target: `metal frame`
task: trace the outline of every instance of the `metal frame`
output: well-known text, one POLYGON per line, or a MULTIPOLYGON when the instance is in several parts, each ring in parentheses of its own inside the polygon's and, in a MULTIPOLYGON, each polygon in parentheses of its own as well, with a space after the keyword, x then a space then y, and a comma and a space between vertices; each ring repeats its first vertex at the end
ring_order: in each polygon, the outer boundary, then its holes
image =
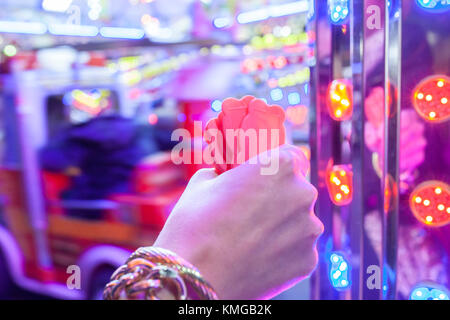
POLYGON ((325 232, 318 244, 321 257, 319 266, 312 278, 312 299, 394 299, 396 295, 396 272, 398 201, 398 152, 400 95, 391 93, 400 90, 400 55, 390 55, 391 44, 396 44, 395 50, 401 51, 401 1, 391 1, 390 9, 386 0, 350 0, 350 20, 344 23, 349 32, 349 39, 340 33, 341 26, 332 25, 328 17, 328 1, 315 1, 315 19, 312 24, 317 38, 316 49, 316 64, 312 71, 311 92, 312 96, 310 125, 311 161, 311 181, 318 188, 319 196, 316 210, 325 227, 325 232), (384 88, 384 135, 383 142, 384 158, 381 176, 368 181, 367 172, 372 169, 372 152, 367 149, 364 138, 366 120, 364 111, 366 99, 377 85, 384 88), (349 206, 337 207, 331 203, 325 183, 325 171, 327 163, 331 157, 337 162, 351 163, 353 171, 353 183, 354 193, 352 202, 349 206), (329 84, 333 79, 349 77, 346 67, 350 68, 353 87, 353 114, 351 122, 337 122, 331 119, 327 112, 326 93, 329 84), (342 250, 344 235, 350 239, 349 252, 349 261, 352 265, 351 276, 351 289, 345 292, 339 292, 333 289, 328 278, 327 252, 331 240, 334 250, 342 250), (370 234, 364 224, 365 219, 369 213, 376 214, 382 226, 377 235, 382 240, 379 249, 370 239, 370 234), (369 288, 367 282, 371 274, 368 270, 371 265, 379 268, 382 285, 378 288, 369 288), (368 200, 375 195, 377 199, 375 206, 368 208, 368 200), (351 131, 351 141, 346 141, 346 134, 351 131), (347 43, 351 49, 348 57, 347 43))

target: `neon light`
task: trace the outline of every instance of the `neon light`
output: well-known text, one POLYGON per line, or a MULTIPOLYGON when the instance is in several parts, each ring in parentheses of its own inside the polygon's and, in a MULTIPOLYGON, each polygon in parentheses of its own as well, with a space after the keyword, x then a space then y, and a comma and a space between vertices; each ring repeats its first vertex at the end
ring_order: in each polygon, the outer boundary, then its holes
POLYGON ((349 120, 351 117, 353 112, 352 89, 352 85, 348 80, 342 79, 338 79, 331 82, 328 88, 328 96, 327 100, 328 110, 330 115, 333 119, 338 121, 349 120))
POLYGON ((7 21, 0 21, 0 32, 9 33, 32 34, 45 34, 47 30, 47 28, 45 24, 37 22, 27 22, 7 21))
POLYGON ((187 118, 186 114, 182 113, 178 114, 177 118, 179 122, 185 122, 187 118))
POLYGON ((347 19, 349 11, 349 1, 347 0, 328 0, 328 12, 330 19, 333 24, 344 24, 347 19))
POLYGON ((336 205, 341 206, 349 204, 352 200, 353 192, 353 182, 352 178, 353 174, 352 172, 351 165, 333 165, 333 161, 330 161, 327 167, 327 178, 326 182, 329 195, 331 201, 336 205))
POLYGON ((295 106, 289 106, 286 110, 286 119, 290 122, 295 125, 300 125, 306 122, 307 119, 308 109, 306 106, 302 105, 299 105, 295 106))
POLYGON ((213 25, 217 28, 219 29, 231 26, 232 22, 232 20, 228 17, 218 17, 213 20, 213 25))
POLYGON ((44 0, 42 3, 42 7, 45 11, 58 12, 63 12, 67 11, 72 3, 72 0, 44 0))
POLYGON ((269 18, 273 18, 285 16, 304 12, 308 12, 309 8, 308 1, 304 0, 303 1, 299 1, 278 5, 267 6, 263 8, 238 14, 237 20, 240 24, 244 24, 261 21, 265 20, 269 18))
POLYGON ((305 68, 300 70, 295 73, 287 75, 278 79, 278 84, 280 88, 295 86, 309 81, 310 79, 310 71, 309 66, 305 68))
POLYGON ((15 46, 10 44, 4 47, 3 52, 7 57, 12 57, 16 55, 17 54, 17 50, 15 46))
POLYGON ((410 195, 410 208, 414 215, 419 221, 428 226, 439 227, 448 224, 450 221, 450 215, 448 214, 450 211, 450 189, 448 185, 443 182, 434 180, 432 181, 426 181, 415 188, 410 195))
POLYGON ((148 117, 148 122, 150 125, 154 125, 157 124, 158 120, 158 116, 155 114, 150 114, 148 117))
POLYGON ((97 27, 93 26, 84 25, 62 24, 52 24, 48 26, 49 32, 54 35, 77 36, 82 36, 93 37, 98 35, 99 31, 97 27))
POLYGON ((416 0, 418 6, 425 10, 433 12, 444 12, 450 9, 450 1, 442 0, 416 0))
POLYGON ((211 104, 211 109, 216 112, 220 112, 222 109, 222 102, 219 100, 214 100, 211 104))
POLYGON ((329 259, 329 278, 332 285, 336 290, 343 291, 347 289, 351 286, 350 278, 350 274, 351 270, 349 264, 347 260, 342 253, 338 252, 332 252, 329 259))
POLYGON ((96 115, 102 111, 102 110, 110 107, 110 103, 107 98, 110 96, 110 92, 107 90, 92 90, 89 92, 87 92, 77 89, 66 94, 63 99, 63 102, 67 105, 73 106, 75 108, 83 111, 92 115, 96 115))
POLYGON ((270 94, 273 101, 279 101, 283 99, 283 93, 281 89, 280 88, 276 88, 276 89, 271 90, 270 94))
POLYGON ((268 19, 270 16, 267 8, 263 8, 261 9, 255 10, 247 12, 240 13, 237 17, 237 21, 241 24, 251 23, 253 22, 262 21, 268 19))
POLYGON ((299 93, 295 92, 291 92, 293 93, 289 93, 288 97, 288 101, 291 105, 295 105, 299 104, 301 100, 300 97, 299 93))
POLYGON ((100 33, 103 37, 112 38, 133 39, 141 39, 144 37, 145 33, 143 29, 133 28, 108 27, 103 27, 100 29, 100 33))
POLYGON ((409 299, 412 300, 449 300, 449 291, 445 286, 437 284, 428 280, 427 282, 423 282, 416 285, 414 287, 411 291, 409 299))
POLYGON ((433 75, 435 76, 428 77, 424 79, 418 84, 414 90, 413 101, 413 105, 418 114, 424 119, 429 122, 436 123, 447 121, 450 117, 450 109, 447 104, 450 93, 450 78, 444 75, 433 75))

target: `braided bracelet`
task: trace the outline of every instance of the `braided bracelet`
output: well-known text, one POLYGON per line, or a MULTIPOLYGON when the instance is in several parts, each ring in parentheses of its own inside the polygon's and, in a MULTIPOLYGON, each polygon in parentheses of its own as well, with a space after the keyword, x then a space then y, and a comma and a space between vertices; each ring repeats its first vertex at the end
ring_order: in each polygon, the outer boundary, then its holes
POLYGON ((197 299, 202 300, 218 300, 217 296, 213 289, 202 277, 199 271, 191 264, 182 258, 170 251, 165 249, 154 247, 141 247, 134 252, 128 259, 125 264, 119 267, 112 275, 110 281, 106 286, 103 293, 103 299, 108 300, 127 299, 134 300, 138 299, 157 300, 162 299, 158 295, 170 293, 171 297, 177 300, 197 299))

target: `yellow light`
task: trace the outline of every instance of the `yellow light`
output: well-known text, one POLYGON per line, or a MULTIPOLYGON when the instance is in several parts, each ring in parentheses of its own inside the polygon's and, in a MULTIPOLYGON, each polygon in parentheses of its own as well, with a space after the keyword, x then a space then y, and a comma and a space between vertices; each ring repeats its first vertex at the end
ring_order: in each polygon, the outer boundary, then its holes
POLYGON ((430 204, 430 200, 427 199, 423 201, 424 206, 429 206, 430 204))
POLYGON ((342 196, 340 193, 337 193, 335 197, 337 201, 338 200, 341 200, 342 196))
POLYGON ((341 104, 347 107, 350 105, 348 100, 347 99, 343 99, 341 102, 341 104))
POLYGON ((350 191, 348 186, 346 185, 342 185, 340 189, 346 194, 348 194, 350 191))
POLYGON ((142 24, 146 24, 151 22, 152 18, 149 14, 144 14, 141 18, 141 22, 142 24))
POLYGON ((333 177, 332 179, 332 183, 333 182, 337 185, 339 186, 341 183, 341 182, 337 177, 333 177))
POLYGON ((438 88, 439 87, 443 87, 444 86, 444 82, 441 80, 440 79, 437 83, 438 88))
POLYGON ((427 222, 430 223, 434 220, 433 219, 431 216, 427 216, 426 219, 427 222))
POLYGON ((334 93, 333 92, 332 97, 333 99, 337 101, 340 101, 341 99, 342 98, 338 95, 334 93))
POLYGON ((422 201, 421 197, 416 197, 415 200, 416 203, 421 203, 422 201))
POLYGON ((431 101, 432 99, 432 95, 427 95, 426 97, 426 101, 431 101))
POLYGON ((446 207, 442 204, 440 204, 437 206, 438 210, 443 211, 445 208, 446 207))
POLYGON ((448 207, 446 211, 447 211, 448 214, 450 214, 450 207, 448 207))
POLYGON ((342 112, 339 108, 338 111, 337 109, 335 113, 336 117, 341 117, 342 113, 342 112))
POLYGON ((418 93, 417 98, 421 100, 422 99, 424 98, 424 94, 422 93, 418 93))
POLYGON ((340 173, 341 176, 345 176, 346 174, 347 173, 343 170, 341 170, 340 173))
POLYGON ((434 118, 436 117, 436 113, 432 111, 429 113, 429 117, 433 119, 434 118))
POLYGON ((447 104, 448 100, 446 97, 444 97, 441 99, 441 103, 443 104, 447 104))
POLYGON ((442 193, 442 189, 440 187, 436 187, 438 188, 434 188, 436 189, 434 190, 436 194, 441 194, 442 193))

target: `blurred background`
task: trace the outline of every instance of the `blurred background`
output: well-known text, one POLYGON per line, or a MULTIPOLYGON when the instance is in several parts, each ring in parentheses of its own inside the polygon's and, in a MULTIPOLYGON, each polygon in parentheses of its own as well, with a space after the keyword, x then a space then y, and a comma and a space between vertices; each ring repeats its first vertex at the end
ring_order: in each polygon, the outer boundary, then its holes
MULTIPOLYGON (((205 121, 219 113, 223 98, 253 95, 289 109, 288 117, 293 139, 307 146, 308 134, 307 116, 309 67, 314 59, 310 36, 305 30, 309 2, 272 1, 273 9, 265 13, 260 10, 265 1, 111 0, 27 0, 22 1, 1 1, 0 24, 0 144, 2 204, 0 219, 2 225, 0 270, 8 270, 8 279, 1 278, 0 296, 6 298, 33 298, 29 290, 44 297, 67 298, 98 298, 112 271, 138 246, 151 245, 190 177, 201 165, 174 165, 170 159, 171 135, 176 128, 187 128, 195 141, 193 121, 205 121), (67 267, 78 265, 82 271, 81 290, 68 290, 66 284, 68 278, 67 267), (243 13, 236 23, 236 15, 243 13)), ((299 293, 307 298, 307 290, 299 293)))
MULTIPOLYGON (((251 95, 282 107, 286 112, 287 141, 300 147, 308 157, 319 147, 314 135, 321 126, 334 144, 344 145, 346 141, 330 138, 339 130, 331 122, 341 123, 349 137, 353 102, 351 97, 352 66, 349 62, 350 1, 233 0, 0 0, 0 298, 13 299, 43 298, 70 299, 99 299, 111 273, 138 247, 151 245, 192 174, 204 165, 174 165, 169 152, 177 142, 171 141, 171 134, 177 127, 191 131, 193 153, 202 137, 194 130, 194 121, 206 121, 220 112, 223 98, 251 95), (319 91, 319 64, 333 67, 336 82, 326 91, 319 91), (330 122, 318 122, 319 95, 348 101, 336 109, 332 102, 322 109, 330 122), (73 270, 74 266, 81 269, 80 287, 71 288, 73 270), (335 48, 323 55, 317 46, 335 48), (319 20, 321 6, 328 19, 319 20)), ((422 235, 424 251, 433 253, 423 268, 434 271, 426 275, 414 273, 402 288, 402 297, 408 299, 414 290, 437 290, 448 299, 448 232, 449 193, 448 96, 449 46, 448 1, 411 1, 403 3, 403 26, 414 22, 418 31, 397 41, 397 48, 404 48, 403 91, 396 91, 405 99, 401 107, 414 113, 404 123, 419 122, 415 135, 407 136, 408 141, 426 141, 413 148, 400 144, 400 149, 413 150, 404 157, 414 158, 403 170, 402 190, 407 226, 414 225, 414 235, 422 235), (441 228, 435 242, 426 236, 431 221, 407 202, 416 186, 433 178, 443 197, 434 200, 439 207, 435 218, 441 228), (414 99, 428 101, 427 92, 437 85, 438 106, 414 105, 414 99), (440 141, 441 156, 431 156, 429 141, 440 141), (422 81, 431 75, 433 81, 431 89, 422 81), (428 158, 439 164, 422 167, 428 158), (425 280, 432 284, 415 287, 425 280)), ((332 298, 350 298, 344 294, 351 287, 350 264, 344 246, 332 249, 326 236, 321 247, 328 291, 341 295, 332 298)), ((333 216, 338 208, 343 220, 354 190, 349 180, 349 192, 338 196, 331 185, 319 197, 334 207, 322 207, 322 215, 333 216)), ((383 115, 382 102, 379 111, 366 114, 368 136, 365 143, 367 153, 380 154, 382 136, 377 121, 383 115)), ((331 298, 310 289, 318 283, 308 279, 277 298, 291 299, 331 298)), ((330 170, 317 172, 318 179, 337 178, 332 174, 350 168, 342 161, 330 170)), ((374 105, 383 99, 384 91, 374 90, 370 96, 374 105)), ((369 168, 374 177, 380 164, 375 159, 369 168)), ((381 197, 381 190, 371 190, 375 195, 372 202, 381 197)))

